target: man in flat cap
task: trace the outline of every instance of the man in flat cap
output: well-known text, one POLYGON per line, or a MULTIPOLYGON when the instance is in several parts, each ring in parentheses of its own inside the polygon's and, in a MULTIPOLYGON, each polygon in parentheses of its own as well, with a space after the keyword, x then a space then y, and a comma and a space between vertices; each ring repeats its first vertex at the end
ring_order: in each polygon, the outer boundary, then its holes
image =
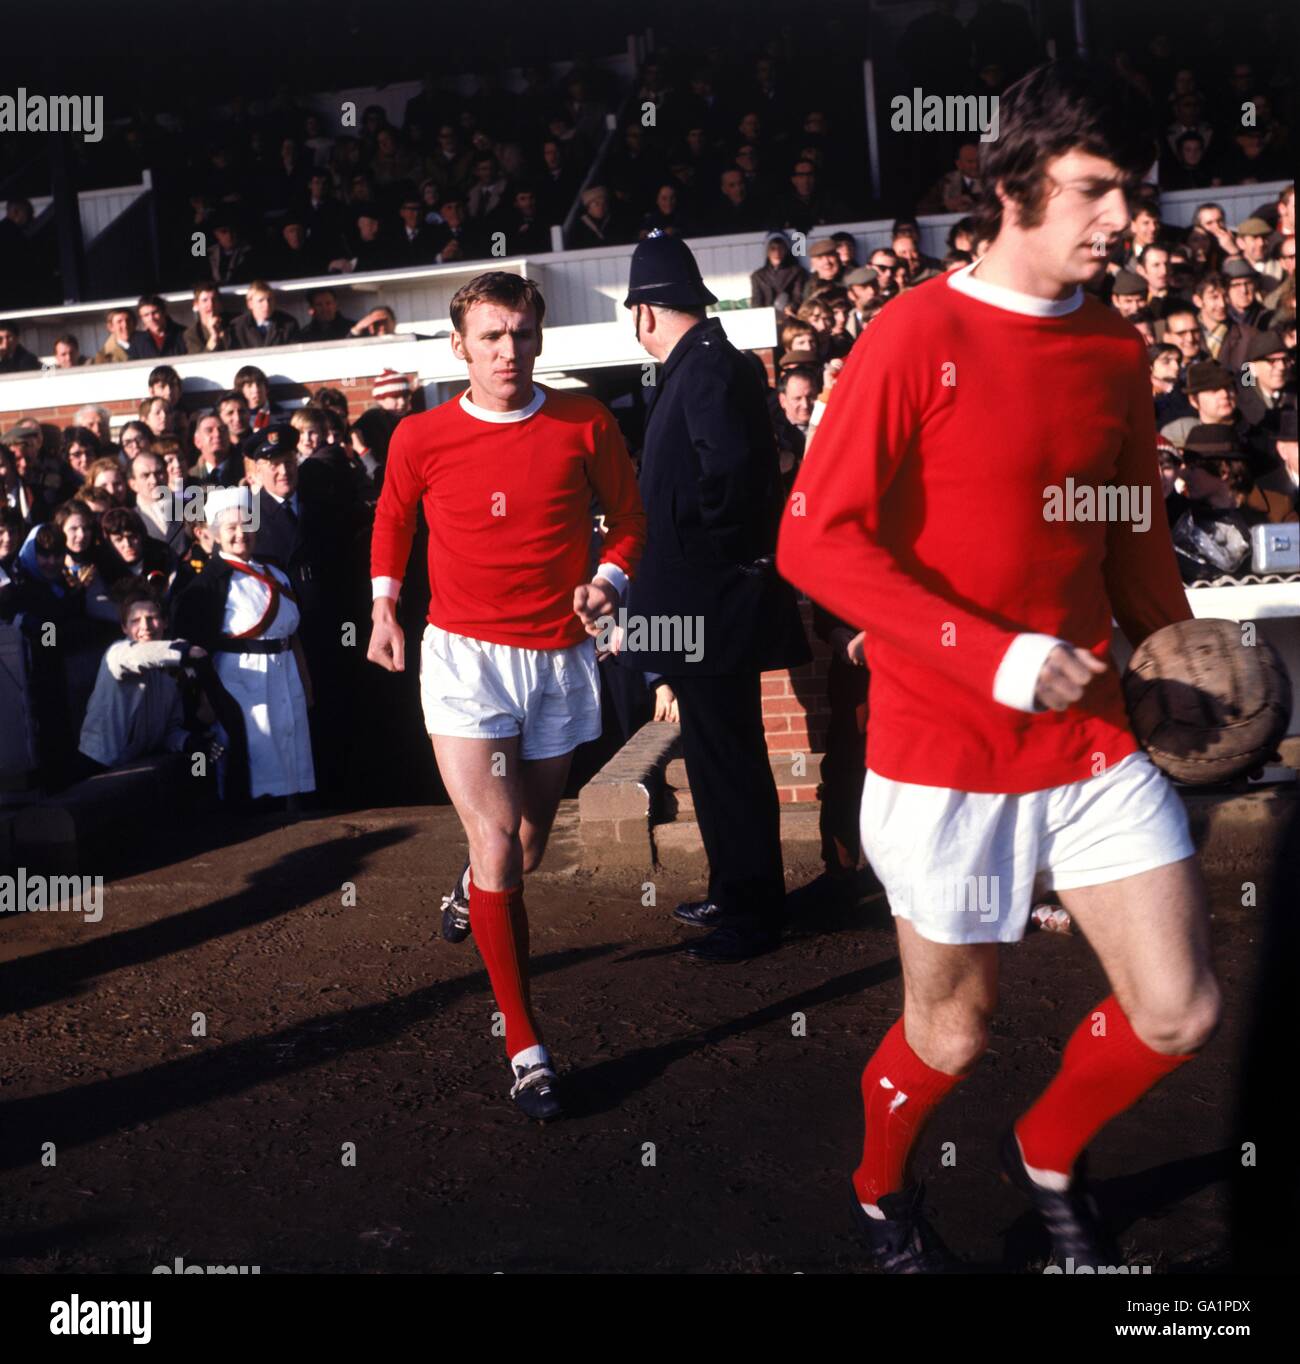
POLYGON ((1256 269, 1265 259, 1273 230, 1267 221, 1260 217, 1252 215, 1232 229, 1235 240, 1242 259, 1256 269))
POLYGON ((772 562, 781 505, 778 462, 761 379, 752 364, 729 343, 720 321, 705 316, 715 297, 705 286, 691 251, 679 238, 653 234, 637 245, 625 304, 631 311, 638 341, 661 366, 648 398, 640 486, 647 519, 646 550, 628 601, 628 622, 691 621, 698 648, 668 647, 670 639, 628 657, 633 664, 666 678, 680 705, 683 754, 710 872, 707 898, 675 909, 679 921, 713 931, 686 949, 696 959, 713 962, 740 960, 779 944, 785 896, 778 801, 765 741, 759 681, 763 670, 796 666, 810 657, 793 592, 775 573, 772 562))
POLYGON ((803 302, 808 302, 824 292, 843 286, 843 271, 836 242, 830 236, 814 241, 809 248, 809 261, 812 277, 804 291, 803 302))
POLYGON ((1227 282, 1227 314, 1230 322, 1235 322, 1244 328, 1259 328, 1264 310, 1259 300, 1259 288, 1260 278, 1253 265, 1240 256, 1229 260, 1224 264, 1223 275, 1227 282))
POLYGON ((1135 272, 1122 269, 1114 276, 1112 288, 1112 305, 1124 318, 1131 318, 1146 306, 1148 297, 1148 285, 1146 280, 1135 272))
POLYGON ((848 272, 843 279, 852 306, 847 323, 847 330, 854 339, 862 332, 880 305, 881 287, 878 273, 871 265, 862 265, 848 272))

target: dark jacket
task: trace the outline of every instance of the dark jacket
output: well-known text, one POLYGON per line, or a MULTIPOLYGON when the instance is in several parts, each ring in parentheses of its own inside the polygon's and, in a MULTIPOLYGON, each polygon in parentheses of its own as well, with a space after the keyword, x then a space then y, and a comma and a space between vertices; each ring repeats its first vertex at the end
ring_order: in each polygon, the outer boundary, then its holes
POLYGON ((303 462, 297 494, 297 516, 264 489, 257 493, 258 526, 254 557, 278 565, 289 577, 301 616, 299 631, 313 663, 322 640, 337 642, 351 583, 365 579, 356 556, 356 539, 364 515, 350 483, 344 481, 319 454, 303 462))
POLYGON ((629 594, 628 615, 703 618, 703 652, 698 661, 689 661, 681 651, 641 651, 635 656, 638 667, 670 677, 684 672, 713 676, 797 666, 810 658, 792 588, 777 576, 771 563, 782 504, 777 456, 761 378, 752 363, 731 345, 719 320, 708 318, 688 331, 671 351, 650 393, 639 485, 647 519, 647 545, 629 594))
POLYGON ((187 354, 184 329, 169 318, 166 323, 163 341, 159 346, 151 334, 143 328, 137 329, 132 335, 128 348, 128 357, 132 360, 147 359, 152 360, 167 357, 187 354))
POLYGON ((751 307, 772 307, 797 309, 801 303, 809 277, 807 272, 789 257, 781 266, 765 265, 751 274, 751 307))
POLYGON ((231 452, 213 469, 205 472, 197 461, 186 474, 186 483, 208 488, 236 486, 244 476, 244 468, 242 456, 239 452, 231 452))
POLYGON ((350 336, 351 329, 355 324, 355 320, 339 314, 329 323, 315 317, 299 330, 298 340, 303 343, 325 342, 346 339, 350 336))
POLYGON ((233 323, 230 330, 237 348, 244 349, 293 343, 299 339, 299 324, 290 314, 277 310, 269 317, 265 336, 260 333, 251 313, 246 312, 233 323))
POLYGON ((38 371, 43 368, 41 360, 29 351, 20 342, 10 356, 0 361, 0 373, 10 373, 32 371, 38 371))
MULTIPOLYGON (((182 332, 186 353, 191 354, 207 353, 208 331, 198 317, 182 332)), ((227 315, 225 319, 226 323, 226 332, 218 346, 213 349, 217 352, 224 352, 238 347, 230 332, 231 318, 227 315)))

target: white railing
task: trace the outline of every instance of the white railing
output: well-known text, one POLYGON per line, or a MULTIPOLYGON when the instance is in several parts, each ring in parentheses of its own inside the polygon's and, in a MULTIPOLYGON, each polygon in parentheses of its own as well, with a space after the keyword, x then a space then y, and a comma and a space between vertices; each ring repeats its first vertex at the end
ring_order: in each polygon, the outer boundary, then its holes
MULTIPOLYGON (((244 364, 258 365, 267 375, 272 386, 332 384, 371 378, 386 368, 415 375, 428 403, 442 401, 450 386, 465 384, 465 365, 452 354, 449 339, 422 339, 402 336, 286 346, 177 357, 168 361, 180 374, 187 401, 202 403, 202 396, 232 388, 235 374, 244 364)), ((0 414, 137 401, 142 397, 153 361, 139 361, 10 375, 0 378, 0 414)), ((619 321, 545 328, 543 350, 534 372, 542 383, 579 371, 651 363, 625 317, 619 321)), ((726 312, 718 316, 729 338, 741 349, 767 349, 776 343, 775 313, 769 309, 726 312)))
MULTIPOLYGON (((521 257, 493 258, 421 269, 324 276, 278 283, 279 305, 303 322, 307 321, 306 296, 324 283, 336 288, 344 314, 359 316, 380 301, 389 304, 397 314, 399 329, 426 333, 446 327, 451 296, 469 278, 488 269, 503 269, 537 279, 546 298, 548 324, 581 325, 613 321, 621 316, 633 245, 521 257)), ((707 286, 722 300, 749 300, 749 275, 763 264, 764 232, 689 238, 707 286)), ((37 355, 51 354, 55 337, 67 331, 77 336, 84 354, 92 355, 103 342, 103 316, 109 306, 134 306, 134 298, 0 314, 24 322, 24 344, 37 355)), ((1162 196, 1162 210, 1168 222, 1185 227, 1200 202, 1222 203, 1229 223, 1239 222, 1258 207, 1276 200, 1285 181, 1198 191, 1180 191, 1162 196)), ((810 236, 818 237, 845 230, 853 235, 862 261, 877 247, 888 244, 893 219, 818 226, 810 236)), ((928 215, 919 219, 923 251, 942 257, 949 228, 959 215, 928 215)), ((189 290, 165 294, 174 317, 185 326, 191 319, 189 290)), ((232 304, 242 296, 242 287, 226 290, 232 304)), ((197 261, 196 277, 205 273, 206 262, 197 261)))

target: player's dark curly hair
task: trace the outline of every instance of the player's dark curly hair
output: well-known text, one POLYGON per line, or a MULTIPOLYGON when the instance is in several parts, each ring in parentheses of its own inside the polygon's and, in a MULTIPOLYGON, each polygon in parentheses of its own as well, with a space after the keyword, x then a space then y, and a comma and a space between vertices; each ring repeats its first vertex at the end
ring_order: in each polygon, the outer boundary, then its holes
POLYGON ((976 228, 980 238, 994 239, 1002 226, 1002 206, 996 191, 1000 183, 1004 193, 1019 207, 1021 225, 1032 228, 1042 221, 1047 196, 1046 163, 1076 148, 1113 162, 1126 177, 1138 182, 1156 160, 1158 146, 1155 116, 1151 104, 1134 88, 1107 68, 1077 58, 1038 66, 1000 96, 998 138, 981 145, 980 168, 981 198, 976 210, 976 228))

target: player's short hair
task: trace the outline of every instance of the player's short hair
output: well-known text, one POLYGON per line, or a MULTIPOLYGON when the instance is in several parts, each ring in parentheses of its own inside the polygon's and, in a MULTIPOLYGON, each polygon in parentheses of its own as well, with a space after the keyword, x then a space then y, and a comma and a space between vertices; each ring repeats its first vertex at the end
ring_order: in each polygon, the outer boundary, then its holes
POLYGON ((473 306, 481 302, 491 302, 514 309, 532 306, 539 335, 542 329, 545 312, 545 301, 537 282, 505 271, 489 271, 472 279, 453 296, 450 305, 450 316, 454 330, 463 337, 465 319, 473 306))
POLYGON ((1138 182, 1156 159, 1158 143, 1153 108, 1140 93, 1103 66, 1077 58, 1040 65, 1010 87, 1000 98, 1000 133, 996 140, 981 144, 981 198, 976 211, 980 234, 994 240, 1002 227, 1002 205, 996 193, 999 187, 1018 208, 1022 226, 1035 227, 1042 221, 1047 195, 1045 168, 1050 160, 1076 149, 1112 161, 1128 179, 1138 182))

